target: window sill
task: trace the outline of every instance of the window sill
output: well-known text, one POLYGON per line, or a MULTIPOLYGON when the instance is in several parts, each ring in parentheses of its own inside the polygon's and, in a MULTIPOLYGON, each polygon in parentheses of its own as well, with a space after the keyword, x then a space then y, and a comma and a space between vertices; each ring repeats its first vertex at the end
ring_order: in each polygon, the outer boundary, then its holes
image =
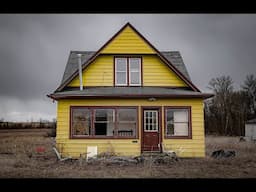
POLYGON ((190 136, 166 136, 163 138, 168 139, 192 139, 192 136, 188 135, 190 136))
POLYGON ((138 137, 120 136, 118 137, 116 136, 101 136, 103 137, 99 136, 71 136, 70 139, 138 139, 138 137))

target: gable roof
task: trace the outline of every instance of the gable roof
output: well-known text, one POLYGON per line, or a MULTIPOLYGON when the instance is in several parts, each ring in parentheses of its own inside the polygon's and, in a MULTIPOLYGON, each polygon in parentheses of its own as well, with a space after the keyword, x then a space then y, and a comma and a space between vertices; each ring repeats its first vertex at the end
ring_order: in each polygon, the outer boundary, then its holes
POLYGON ((86 63, 90 57, 91 58, 95 53, 95 51, 71 51, 66 65, 64 73, 62 79, 61 84, 63 84, 74 72, 78 69, 78 65, 77 54, 81 54, 81 59, 82 63, 86 63))
MULTIPOLYGON (((78 68, 77 58, 77 54, 81 54, 81 59, 83 63, 87 63, 88 66, 87 60, 97 52, 89 51, 71 51, 65 69, 62 79, 61 84, 63 84, 78 68)), ((168 52, 161 52, 161 54, 179 70, 186 78, 190 80, 190 77, 185 66, 182 58, 179 52, 177 51, 170 51, 168 52)))
MULTIPOLYGON (((200 92, 200 90, 192 83, 190 78, 187 77, 189 77, 187 72, 184 72, 188 70, 183 70, 184 73, 181 72, 168 58, 169 58, 173 57, 171 55, 173 54, 166 54, 167 58, 159 51, 141 34, 140 34, 129 22, 121 28, 112 38, 108 41, 96 52, 89 57, 89 55, 87 61, 82 62, 82 70, 83 70, 91 63, 92 63, 105 47, 117 36, 128 26, 132 28, 134 32, 138 35, 154 50, 155 50, 160 59, 180 78, 190 87, 191 87, 192 90, 200 92), (187 75, 183 75, 186 73, 187 73, 187 75)), ((78 75, 78 69, 77 69, 67 78, 63 76, 64 80, 61 84, 55 91, 56 92, 60 91, 78 75)), ((185 64, 182 61, 183 65, 185 64)))

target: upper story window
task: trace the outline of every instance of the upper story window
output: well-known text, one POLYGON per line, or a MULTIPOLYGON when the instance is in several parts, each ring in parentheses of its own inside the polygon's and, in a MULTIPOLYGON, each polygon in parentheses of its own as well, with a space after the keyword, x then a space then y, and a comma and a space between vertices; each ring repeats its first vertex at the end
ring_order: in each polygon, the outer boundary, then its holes
POLYGON ((118 86, 141 86, 141 58, 133 57, 116 57, 115 60, 115 85, 118 86))

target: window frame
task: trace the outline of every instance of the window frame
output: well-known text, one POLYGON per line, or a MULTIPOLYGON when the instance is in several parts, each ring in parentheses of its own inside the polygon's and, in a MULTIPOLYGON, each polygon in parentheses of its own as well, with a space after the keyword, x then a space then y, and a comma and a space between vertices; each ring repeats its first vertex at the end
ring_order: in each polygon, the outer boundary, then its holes
POLYGON ((128 82, 129 84, 127 85, 132 86, 141 86, 142 82, 141 84, 142 78, 142 73, 141 75, 142 69, 141 70, 142 66, 141 63, 141 58, 139 57, 128 57, 128 70, 129 74, 128 75, 129 79, 128 77, 129 82, 128 82), (139 76, 139 83, 137 84, 131 84, 131 73, 135 71, 131 71, 130 59, 139 59, 139 72, 138 70, 139 76))
POLYGON ((69 138, 72 139, 138 139, 139 137, 139 111, 137 106, 70 106, 70 110, 69 112, 70 116, 69 123, 69 134, 70 132, 69 138), (118 136, 117 129, 118 131, 117 124, 118 124, 117 117, 117 109, 132 109, 136 110, 137 113, 136 118, 136 129, 134 133, 136 135, 132 136, 118 136), (114 122, 114 130, 113 136, 99 135, 95 135, 95 127, 94 125, 95 121, 95 117, 96 109, 113 109, 114 111, 114 118, 113 116, 114 122), (73 122, 73 110, 76 109, 84 109, 82 108, 91 110, 90 111, 91 117, 91 135, 74 135, 73 132, 73 126, 72 128, 73 122))
POLYGON ((123 87, 134 87, 138 86, 139 87, 143 85, 142 70, 143 72, 142 65, 142 56, 130 56, 122 55, 120 56, 114 56, 114 86, 123 87), (125 58, 126 60, 126 84, 117 84, 117 72, 119 72, 115 69, 117 69, 117 64, 116 60, 120 58, 125 58), (139 73, 140 83, 138 84, 131 84, 131 79, 130 64, 130 60, 131 58, 135 58, 140 60, 139 69, 139 73))
POLYGON ((191 106, 165 106, 164 109, 164 138, 167 139, 192 139, 192 125, 191 106), (188 111, 188 134, 186 137, 185 135, 183 136, 176 135, 176 136, 174 135, 170 136, 172 135, 167 135, 167 111, 168 109, 172 109, 173 110, 177 109, 178 110, 183 109, 187 109, 188 111))
MULTIPOLYGON (((159 120, 158 118, 159 114, 158 116, 159 111, 157 110, 144 110, 143 116, 144 120, 144 128, 143 126, 144 132, 159 132, 159 120), (157 118, 155 119, 156 121, 154 125, 158 128, 156 129, 150 129, 152 130, 148 129, 150 130, 145 129, 147 122, 146 124, 146 119, 147 117, 145 115, 146 112, 150 112, 153 113, 157 112, 155 117, 157 118)), ((148 123, 151 124, 152 127, 153 123, 152 121, 152 123, 148 123)), ((152 117, 153 117, 152 115, 151 120, 153 120, 152 117)))
POLYGON ((115 85, 118 86, 128 86, 129 84, 129 78, 128 80, 129 75, 128 73, 129 69, 127 68, 129 68, 128 59, 124 57, 114 57, 114 71, 115 79, 114 77, 115 83, 115 85), (126 71, 121 71, 117 71, 117 59, 126 59, 126 71), (123 73, 125 72, 126 74, 126 83, 124 84, 117 84, 117 73, 119 72, 123 72, 123 73))

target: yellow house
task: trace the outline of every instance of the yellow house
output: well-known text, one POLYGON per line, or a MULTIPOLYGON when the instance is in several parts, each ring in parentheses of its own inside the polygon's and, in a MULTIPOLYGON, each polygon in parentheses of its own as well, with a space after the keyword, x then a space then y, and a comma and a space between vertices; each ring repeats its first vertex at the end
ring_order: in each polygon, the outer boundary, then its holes
POLYGON ((175 151, 181 157, 205 157, 205 144, 203 100, 212 96, 211 94, 202 93, 192 82, 179 52, 175 51, 163 52, 159 51, 128 22, 108 41, 97 52, 87 51, 71 51, 60 86, 49 97, 57 101, 57 122, 56 145, 63 156, 71 156, 75 158, 87 153, 87 148, 93 146, 97 148, 97 153, 111 151, 118 155, 132 156, 139 155, 147 151, 162 152, 163 149, 175 151))

